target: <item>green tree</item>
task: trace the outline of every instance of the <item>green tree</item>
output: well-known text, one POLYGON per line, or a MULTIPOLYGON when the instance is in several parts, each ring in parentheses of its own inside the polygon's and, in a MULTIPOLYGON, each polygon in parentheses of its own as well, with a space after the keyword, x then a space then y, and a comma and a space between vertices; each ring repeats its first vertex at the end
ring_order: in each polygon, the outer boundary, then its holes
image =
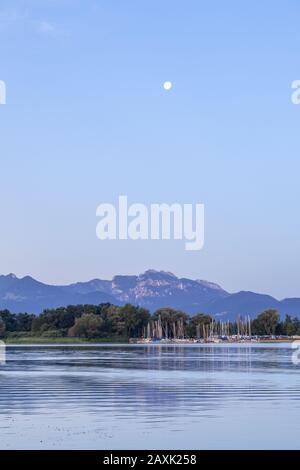
POLYGON ((4 310, 0 311, 0 317, 4 323, 6 328, 6 331, 11 331, 9 332, 16 331, 16 315, 15 315, 11 313, 7 310, 4 310))
POLYGON ((153 318, 154 321, 160 321, 163 329, 163 335, 170 337, 180 334, 182 334, 181 329, 181 324, 183 327, 183 334, 186 335, 187 333, 187 327, 189 316, 185 312, 169 307, 165 307, 159 309, 154 313, 153 318))
POLYGON ((27 332, 31 331, 32 327, 32 323, 35 317, 35 315, 26 313, 20 313, 15 316, 15 321, 14 325, 16 331, 20 331, 27 332))
POLYGON ((191 317, 188 330, 189 336, 194 337, 197 335, 197 330, 200 330, 200 334, 202 337, 203 333, 203 326, 210 325, 212 321, 212 317, 209 315, 202 313, 198 313, 191 317))
POLYGON ((134 306, 135 305, 127 304, 121 308, 120 314, 124 319, 125 324, 126 336, 131 337, 138 337, 143 335, 143 330, 147 325, 150 319, 150 315, 149 311, 143 308, 134 306))
POLYGON ((101 314, 105 322, 107 331, 111 331, 112 334, 116 336, 126 336, 126 332, 125 317, 124 312, 122 312, 121 307, 113 305, 108 306, 103 308, 101 314))
POLYGON ((3 337, 5 334, 6 330, 6 326, 3 320, 0 317, 0 337, 3 337))
POLYGON ((99 337, 102 333, 102 329, 103 321, 100 316, 90 313, 84 313, 81 317, 76 319, 74 326, 71 327, 68 332, 68 336, 73 337, 84 337, 89 339, 99 337))
POLYGON ((252 323, 253 333, 259 335, 274 335, 280 319, 280 316, 277 310, 273 309, 268 309, 257 316, 257 317, 252 323))
POLYGON ((281 334, 289 336, 298 335, 300 331, 300 323, 299 319, 295 317, 293 319, 290 315, 286 315, 285 320, 278 325, 278 330, 279 334, 281 334))

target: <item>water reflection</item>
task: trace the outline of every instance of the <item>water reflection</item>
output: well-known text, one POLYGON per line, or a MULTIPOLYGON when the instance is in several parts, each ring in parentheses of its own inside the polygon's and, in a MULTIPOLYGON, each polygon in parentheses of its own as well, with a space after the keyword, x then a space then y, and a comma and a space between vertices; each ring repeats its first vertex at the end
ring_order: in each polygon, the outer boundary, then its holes
MULTIPOLYGON (((19 417, 28 417, 26 427, 43 419, 45 423, 54 423, 57 428, 63 422, 68 422, 68 432, 62 433, 69 448, 77 440, 73 437, 82 431, 77 430, 85 423, 89 439, 81 443, 83 447, 97 445, 100 430, 108 435, 108 429, 114 429, 111 438, 115 444, 114 435, 122 438, 125 446, 128 438, 123 436, 126 429, 143 442, 143 436, 150 433, 153 426, 161 431, 161 439, 167 439, 170 432, 192 432, 191 425, 199 432, 207 431, 216 420, 228 420, 228 416, 235 416, 238 422, 245 419, 245 410, 250 410, 260 418, 265 414, 265 426, 272 414, 284 409, 288 416, 289 408, 293 416, 297 416, 300 396, 300 380, 298 368, 292 364, 290 345, 246 346, 203 345, 181 346, 173 345, 155 346, 122 345, 118 346, 77 347, 8 347, 6 366, 0 366, 0 437, 3 447, 29 446, 37 440, 29 436, 20 437, 24 429, 24 422, 19 422, 19 417), (11 432, 11 437, 6 436, 8 428, 11 432)), ((185 442, 184 433, 181 447, 190 447, 194 439, 185 442)), ((44 437, 48 447, 50 436, 54 443, 53 430, 44 437)), ((223 440, 227 439, 225 429, 221 436, 223 440)), ((220 432, 216 427, 212 427, 211 432, 220 432)), ((251 421, 252 417, 248 415, 247 420, 251 421)), ((168 447, 168 441, 162 447, 168 447)))

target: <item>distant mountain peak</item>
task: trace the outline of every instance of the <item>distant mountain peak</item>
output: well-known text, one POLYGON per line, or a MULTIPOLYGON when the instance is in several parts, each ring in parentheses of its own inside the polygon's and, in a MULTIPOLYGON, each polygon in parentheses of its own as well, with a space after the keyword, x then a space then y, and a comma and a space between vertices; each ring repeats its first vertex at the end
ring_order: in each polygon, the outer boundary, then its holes
POLYGON ((32 281, 37 282, 40 282, 38 281, 32 277, 28 275, 27 275, 25 276, 20 280, 32 281))
POLYGON ((19 278, 13 273, 0 276, 0 309, 8 309, 15 313, 24 312, 40 314, 45 308, 54 308, 68 305, 110 303, 121 305, 131 303, 148 309, 152 312, 161 307, 171 307, 179 309, 191 314, 202 312, 228 319, 235 319, 239 315, 249 314, 253 317, 267 308, 276 308, 282 313, 300 317, 300 299, 295 298, 279 301, 270 296, 247 291, 243 291, 231 294, 227 292, 219 285, 205 280, 184 278, 180 278, 168 271, 150 269, 138 275, 117 275, 110 280, 93 279, 87 282, 80 282, 62 286, 48 285, 38 281, 30 276, 19 278))
POLYGON ((18 279, 16 275, 13 273, 9 273, 6 277, 10 279, 18 279))
POLYGON ((141 280, 150 279, 155 280, 153 279, 162 280, 171 280, 172 282, 178 280, 178 279, 173 273, 161 270, 159 271, 160 270, 149 269, 143 273, 138 276, 138 279, 141 280))
POLYGON ((177 275, 176 277, 172 272, 162 270, 148 269, 142 274, 140 274, 140 276, 149 275, 149 276, 154 275, 159 275, 163 276, 172 277, 176 279, 177 279, 177 275))

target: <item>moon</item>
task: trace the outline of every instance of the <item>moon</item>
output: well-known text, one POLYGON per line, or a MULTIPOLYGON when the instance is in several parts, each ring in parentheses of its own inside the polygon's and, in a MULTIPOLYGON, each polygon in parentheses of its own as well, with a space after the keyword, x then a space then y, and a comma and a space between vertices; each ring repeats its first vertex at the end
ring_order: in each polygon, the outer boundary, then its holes
POLYGON ((163 85, 163 87, 166 91, 170 91, 172 89, 173 85, 174 84, 170 81, 165 81, 163 85))

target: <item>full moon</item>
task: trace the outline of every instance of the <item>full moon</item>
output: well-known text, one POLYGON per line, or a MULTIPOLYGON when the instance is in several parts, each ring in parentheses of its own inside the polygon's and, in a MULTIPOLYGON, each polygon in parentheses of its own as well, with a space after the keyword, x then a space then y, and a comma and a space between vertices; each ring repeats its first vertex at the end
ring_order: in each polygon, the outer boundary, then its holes
POLYGON ((171 89, 173 85, 171 81, 165 81, 163 85, 163 88, 167 91, 171 90, 171 89))

